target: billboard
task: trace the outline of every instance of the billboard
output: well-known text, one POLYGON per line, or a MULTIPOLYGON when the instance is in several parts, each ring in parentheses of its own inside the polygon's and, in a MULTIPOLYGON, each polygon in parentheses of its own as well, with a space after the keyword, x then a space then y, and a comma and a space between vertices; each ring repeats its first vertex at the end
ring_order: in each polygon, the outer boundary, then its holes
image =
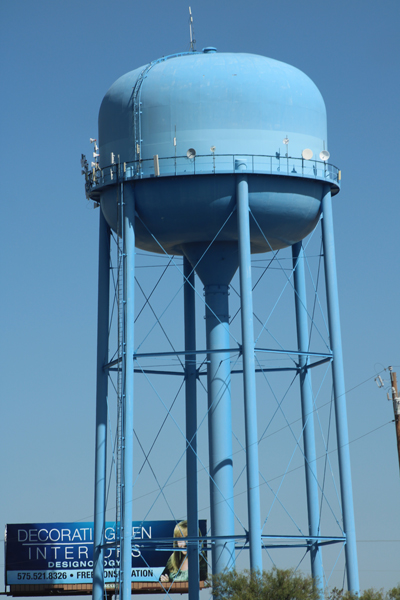
MULTIPOLYGON (((83 523, 56 523, 12 524, 6 525, 5 546, 5 557, 6 585, 49 585, 92 584, 93 572, 93 523, 83 523)), ((132 523, 132 553, 131 582, 188 581, 188 576, 185 543, 177 538, 183 538, 188 534, 186 521, 145 521, 132 523)), ((105 532, 104 570, 105 582, 114 583, 118 577, 120 562, 120 553, 117 543, 118 534, 115 522, 107 522, 105 532)), ((203 551, 199 556, 200 564, 200 578, 203 582, 207 576, 205 556, 203 551)), ((199 523, 199 535, 206 536, 206 521, 202 519, 199 523)))

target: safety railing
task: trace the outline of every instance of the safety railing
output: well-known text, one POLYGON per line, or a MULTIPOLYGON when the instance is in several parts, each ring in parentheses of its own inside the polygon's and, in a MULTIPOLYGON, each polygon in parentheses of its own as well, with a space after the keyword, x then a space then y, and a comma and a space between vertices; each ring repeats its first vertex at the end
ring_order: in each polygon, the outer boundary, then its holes
POLYGON ((326 162, 279 155, 248 155, 212 154, 210 155, 196 155, 189 158, 185 156, 170 157, 162 158, 158 157, 125 163, 112 164, 104 168, 93 168, 86 173, 86 189, 87 195, 105 186, 112 185, 118 181, 177 176, 216 174, 229 174, 243 172, 254 174, 261 174, 307 178, 321 180, 328 182, 336 188, 340 188, 341 171, 333 165, 326 162))

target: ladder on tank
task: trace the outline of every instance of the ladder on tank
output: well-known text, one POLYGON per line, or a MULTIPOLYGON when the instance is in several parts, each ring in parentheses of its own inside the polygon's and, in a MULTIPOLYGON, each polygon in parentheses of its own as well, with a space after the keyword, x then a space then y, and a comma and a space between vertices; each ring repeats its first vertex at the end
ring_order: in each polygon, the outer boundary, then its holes
POLYGON ((137 176, 141 177, 141 146, 142 142, 141 133, 141 116, 142 112, 141 109, 141 90, 143 82, 147 75, 147 74, 158 60, 150 63, 143 69, 135 83, 132 93, 133 117, 133 137, 135 145, 135 161, 137 162, 136 171, 137 176))
POLYGON ((142 115, 141 106, 141 92, 143 83, 147 76, 149 71, 157 64, 173 58, 195 53, 197 53, 194 49, 190 52, 178 53, 160 58, 151 62, 142 70, 133 87, 131 98, 133 119, 133 132, 134 148, 136 167, 136 176, 140 178, 142 174, 141 171, 142 149, 141 113, 142 115))

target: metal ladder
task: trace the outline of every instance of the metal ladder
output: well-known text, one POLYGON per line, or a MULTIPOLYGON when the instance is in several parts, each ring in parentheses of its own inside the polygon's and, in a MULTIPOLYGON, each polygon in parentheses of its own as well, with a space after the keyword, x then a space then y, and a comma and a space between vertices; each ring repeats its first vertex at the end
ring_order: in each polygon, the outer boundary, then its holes
MULTIPOLYGON (((141 92, 143 83, 149 72, 155 65, 170 59, 187 55, 193 55, 192 51, 188 52, 179 53, 160 58, 151 62, 143 69, 135 83, 133 88, 131 97, 133 117, 133 138, 135 146, 135 151, 136 173, 137 177, 141 178, 142 174, 141 170, 142 150, 142 143, 141 118, 142 113, 141 106, 141 92)), ((194 52, 196 54, 202 54, 198 52, 194 52)))

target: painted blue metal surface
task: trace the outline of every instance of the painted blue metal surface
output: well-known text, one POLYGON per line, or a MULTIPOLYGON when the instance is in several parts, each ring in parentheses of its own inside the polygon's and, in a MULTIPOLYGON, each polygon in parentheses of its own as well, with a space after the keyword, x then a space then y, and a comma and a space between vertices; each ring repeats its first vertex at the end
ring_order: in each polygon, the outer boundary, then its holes
POLYGON ((215 574, 234 567, 235 561, 233 479, 231 399, 231 381, 229 353, 225 350, 230 345, 228 293, 229 284, 238 266, 237 247, 231 243, 217 242, 205 253, 207 248, 204 244, 185 245, 184 249, 186 257, 201 279, 204 285, 206 308, 206 334, 207 348, 211 351, 208 355, 207 374, 208 398, 208 421, 210 480, 211 532, 216 538, 212 554, 212 569, 215 574))
MULTIPOLYGON (((185 355, 185 393, 186 415, 186 437, 187 441, 186 462, 187 517, 189 537, 198 537, 198 491, 197 468, 197 396, 196 385, 197 381, 196 362, 196 353, 190 354, 196 350, 195 303, 195 292, 194 288, 195 282, 194 272, 188 260, 184 258, 184 310, 185 332, 185 350, 189 353, 185 355)), ((188 563, 190 575, 189 582, 189 595, 191 600, 199 600, 199 587, 198 582, 200 578, 199 561, 199 544, 191 542, 188 546, 188 563)))
POLYGON ((286 176, 294 178, 309 178, 331 183, 333 195, 339 191, 341 174, 339 169, 332 164, 315 159, 309 160, 297 157, 280 155, 228 154, 221 154, 214 152, 204 155, 197 155, 193 158, 188 159, 187 155, 158 158, 159 174, 155 174, 154 158, 131 162, 115 164, 95 169, 88 173, 87 188, 87 194, 94 195, 105 186, 114 185, 117 174, 119 180, 131 181, 139 179, 147 179, 161 176, 162 177, 214 174, 234 174, 236 170, 236 161, 241 158, 247 160, 247 173, 286 176))
MULTIPOLYGON (((205 175, 198 176, 159 178, 135 181, 129 185, 134 186, 137 211, 146 228, 138 221, 136 229, 136 245, 144 250, 160 252, 160 244, 170 254, 185 254, 184 245, 212 241, 234 208, 236 202, 235 179, 234 175, 205 175)), ((252 222, 251 227, 252 253, 263 252, 288 246, 305 237, 314 229, 319 219, 321 199, 321 182, 311 179, 258 175, 249 178, 249 201, 251 209, 262 231, 252 222)), ((117 231, 117 211, 115 189, 110 186, 101 191, 101 207, 110 225, 117 231)), ((237 228, 235 219, 231 219, 224 227, 219 236, 219 240, 237 243, 237 228)))
POLYGON ((204 284, 206 308, 206 334, 207 348, 211 351, 208 355, 207 374, 208 398, 208 410, 210 481, 211 528, 212 536, 217 536, 212 553, 212 569, 215 574, 234 567, 235 561, 233 481, 231 398, 231 381, 229 353, 225 350, 230 345, 228 292, 229 284, 238 266, 237 247, 231 243, 217 242, 210 248, 202 244, 184 244, 185 255, 204 284))
POLYGON ((257 412, 255 370, 254 343, 253 312, 250 238, 249 211, 248 184, 247 175, 237 175, 237 214, 239 245, 240 284, 243 366, 243 380, 245 419, 246 443, 247 487, 249 534, 250 560, 250 569, 262 571, 261 528, 258 451, 257 412))
POLYGON ((124 275, 123 288, 124 311, 123 360, 123 431, 124 435, 123 446, 123 482, 121 530, 121 563, 122 577, 121 600, 126 600, 131 597, 131 582, 130 573, 131 567, 132 537, 131 525, 132 519, 133 487, 133 460, 134 394, 133 383, 134 375, 133 364, 134 342, 134 287, 135 241, 134 223, 135 219, 135 207, 132 187, 125 189, 121 186, 123 213, 123 247, 124 255, 123 260, 124 264, 123 271, 124 275))
MULTIPOLYGON (((233 476, 232 441, 231 396, 231 383, 229 353, 219 352, 208 355, 207 381, 208 385, 209 431, 210 492, 212 535, 226 537, 215 541, 212 556, 212 569, 215 574, 235 567, 233 476)), ((205 285, 207 347, 213 350, 225 349, 229 343, 228 285, 205 285)))
POLYGON ((322 222, 325 274, 331 347, 333 352, 332 371, 335 401, 337 442, 339 459, 342 506, 344 530, 346 537, 346 544, 345 548, 346 556, 348 585, 349 589, 355 593, 359 593, 359 583, 355 525, 350 460, 345 386, 339 308, 339 301, 337 281, 332 209, 330 188, 326 186, 322 204, 323 217, 322 222))
POLYGON ((185 154, 189 148, 194 148, 197 154, 209 154, 212 145, 219 154, 286 154, 287 149, 283 143, 284 137, 289 139, 289 155, 299 157, 305 148, 310 148, 316 157, 327 145, 326 109, 321 94, 315 85, 304 73, 289 65, 266 57, 249 54, 227 53, 189 53, 153 63, 141 84, 139 105, 134 107, 133 91, 138 80, 147 67, 142 67, 124 75, 114 83, 104 98, 99 113, 100 166, 109 165, 111 151, 120 156, 121 163, 136 160, 138 151, 132 139, 134 108, 141 112, 141 159, 151 159, 157 154, 160 158, 185 154))
MULTIPOLYGON (((327 149, 326 111, 321 95, 309 78, 294 67, 263 57, 246 54, 220 54, 208 49, 202 53, 189 53, 162 58, 121 77, 106 94, 99 113, 100 164, 86 178, 86 194, 99 202, 108 225, 119 233, 124 228, 125 341, 124 352, 125 445, 124 454, 124 535, 121 542, 123 570, 127 573, 131 539, 127 532, 132 507, 133 363, 133 275, 135 246, 150 251, 184 255, 186 277, 192 267, 204 284, 206 304, 206 338, 208 390, 212 564, 214 574, 235 566, 235 553, 231 424, 231 387, 228 288, 240 261, 246 429, 250 553, 252 569, 262 568, 261 549, 260 510, 258 483, 257 429, 250 255, 297 244, 315 228, 323 208, 324 247, 335 388, 348 576, 351 589, 357 590, 358 580, 345 407, 332 226, 330 212, 330 197, 340 189, 340 171, 319 159, 320 152, 327 149), (123 182, 126 216, 119 222, 117 195, 119 182, 123 182), (302 152, 309 148, 314 160, 303 159, 302 152), (249 207, 257 223, 249 221, 249 207)), ((309 520, 309 546, 313 573, 322 579, 321 545, 327 542, 319 535, 318 498, 313 467, 315 446, 309 414, 312 410, 311 381, 307 370, 308 338, 305 315, 305 294, 298 264, 297 284, 298 351, 301 379, 309 520)), ((185 344, 187 386, 187 439, 196 440, 194 362, 195 338, 191 314, 193 307, 186 283, 185 318, 186 339, 185 344)), ((196 537, 197 487, 194 444, 187 452, 189 537, 196 537)), ((122 589, 125 600, 131 594, 127 576, 122 589)), ((191 599, 199 593, 192 585, 191 599)), ((189 546, 189 562, 195 556, 189 546)), ((296 245, 293 256, 302 250, 296 245)))
POLYGON ((93 563, 93 600, 102 600, 104 585, 104 550, 103 545, 105 541, 104 533, 105 529, 106 483, 107 419, 108 373, 103 369, 108 360, 108 330, 109 308, 109 267, 110 245, 110 230, 102 213, 100 210, 99 225, 99 255, 98 278, 98 312, 97 335, 97 374, 96 397, 96 437, 95 460, 94 550, 93 563))
MULTIPOLYGON (((313 394, 312 390, 311 373, 308 367, 309 359, 304 353, 298 357, 302 414, 304 449, 308 517, 309 527, 309 533, 315 540, 320 534, 320 520, 319 497, 315 443, 313 394)), ((293 264, 297 334, 299 350, 306 353, 309 348, 308 318, 305 273, 305 267, 304 263, 305 257, 302 242, 297 242, 292 248, 293 264)), ((309 547, 312 576, 317 580, 320 591, 321 600, 324 598, 324 587, 322 557, 318 542, 314 541, 309 547)))
MULTIPOLYGON (((99 119, 100 170, 94 173, 96 189, 92 193, 98 198, 110 226, 117 231, 117 215, 113 182, 120 176, 134 185, 137 212, 168 253, 182 254, 181 244, 212 240, 235 201, 234 177, 225 175, 235 173, 238 157, 246 157, 248 172, 260 175, 249 180, 249 200, 251 208, 268 239, 268 243, 252 228, 252 252, 262 252, 287 246, 304 238, 318 223, 321 195, 321 183, 328 180, 333 188, 338 189, 338 171, 318 160, 320 152, 327 147, 326 110, 321 94, 311 80, 298 69, 271 59, 255 55, 206 52, 182 55, 160 60, 124 75, 110 88, 102 102, 99 119), (155 177, 153 158, 157 154, 161 177, 155 177), (312 150, 314 161, 303 160, 303 149, 312 150), (118 165, 110 167, 112 152, 118 165)), ((148 233, 138 225, 136 239, 137 247, 156 252, 160 251, 148 233)), ((223 239, 238 241, 236 227, 233 222, 224 230, 223 239)))

